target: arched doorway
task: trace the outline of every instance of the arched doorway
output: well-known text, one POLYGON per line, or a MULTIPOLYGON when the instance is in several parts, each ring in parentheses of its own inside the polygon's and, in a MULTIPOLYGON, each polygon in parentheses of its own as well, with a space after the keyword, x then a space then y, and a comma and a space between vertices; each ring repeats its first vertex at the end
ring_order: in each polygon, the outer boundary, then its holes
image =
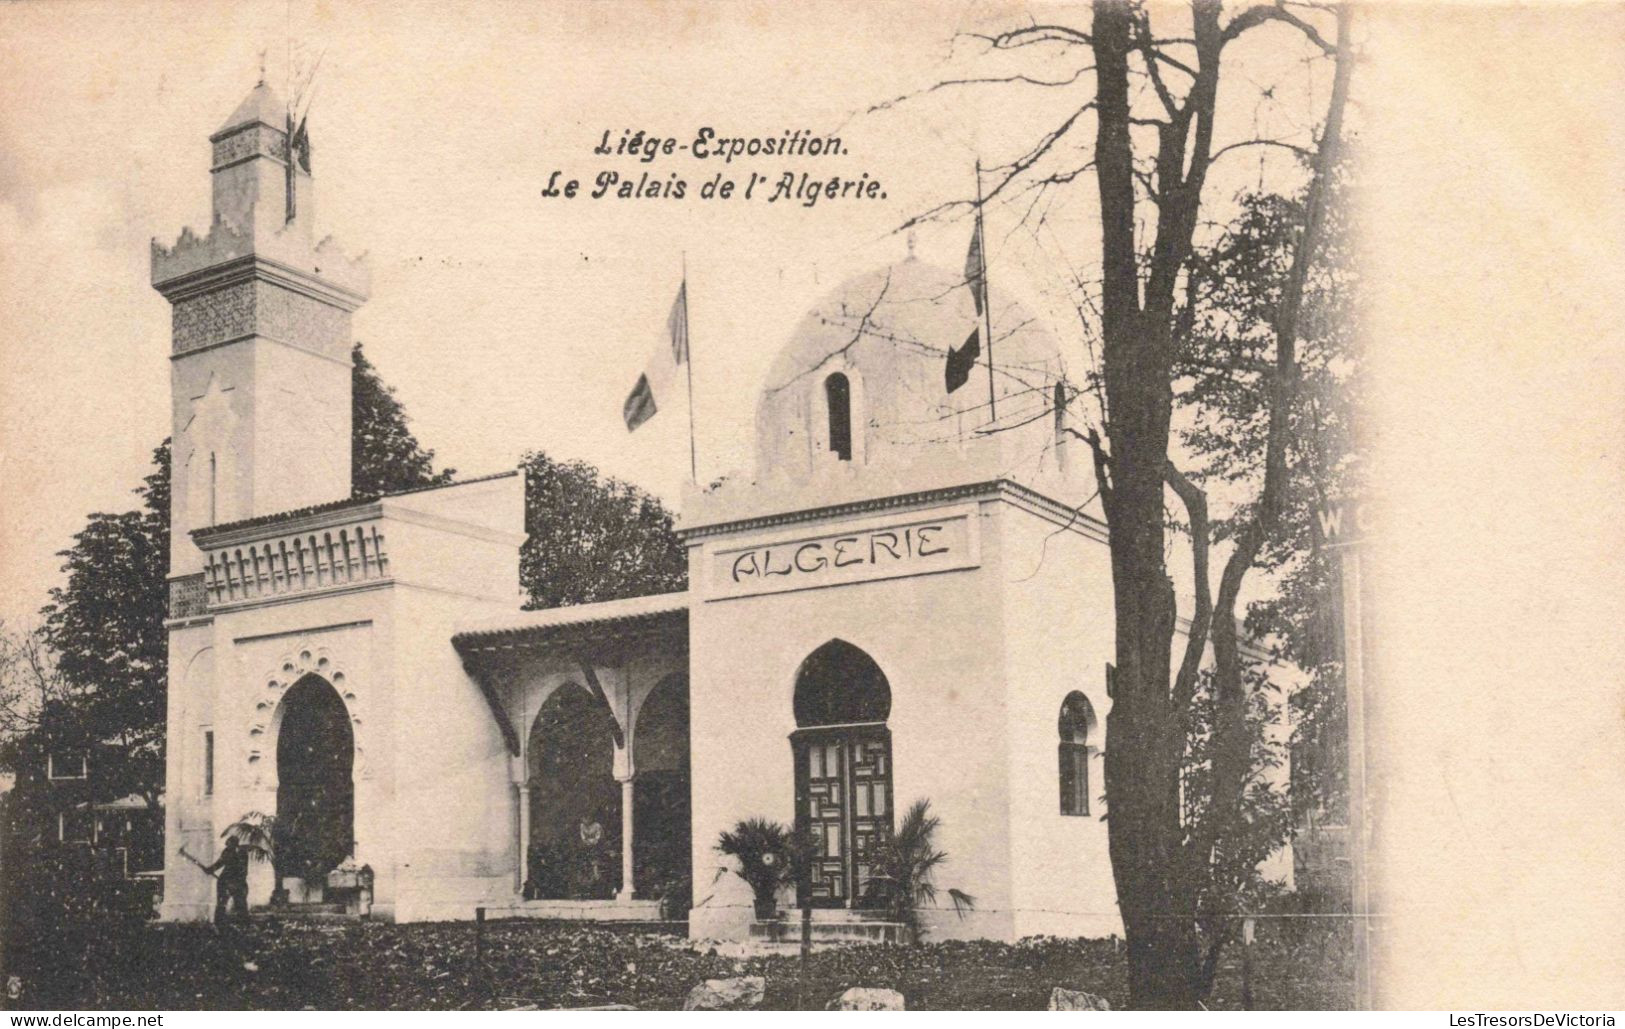
POLYGON ((797 829, 806 836, 813 855, 799 889, 801 902, 814 907, 868 907, 866 887, 877 847, 891 836, 893 819, 891 743, 887 722, 892 698, 886 675, 865 651, 837 638, 812 651, 797 671, 793 704, 798 729, 791 736, 795 767, 797 829))
POLYGON ((541 899, 613 899, 620 886, 621 789, 613 774, 615 724, 611 713, 603 702, 579 684, 568 683, 557 688, 546 700, 532 727, 529 742, 531 834, 525 896, 541 899))
POLYGON ((674 674, 662 680, 645 699, 637 715, 633 740, 635 777, 634 786, 634 880, 638 897, 677 896, 685 907, 690 894, 691 822, 688 677, 674 674))
POLYGON ((283 711, 277 741, 277 803, 275 833, 275 868, 279 888, 286 877, 300 878, 305 886, 307 900, 324 897, 326 874, 352 854, 354 846, 354 737, 347 708, 335 689, 325 680, 313 674, 298 681, 282 698, 283 711))

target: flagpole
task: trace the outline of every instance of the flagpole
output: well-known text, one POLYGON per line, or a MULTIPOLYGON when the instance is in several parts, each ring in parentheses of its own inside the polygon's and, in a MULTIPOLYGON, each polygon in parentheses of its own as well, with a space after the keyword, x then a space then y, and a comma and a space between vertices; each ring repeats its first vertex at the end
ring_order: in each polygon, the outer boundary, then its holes
POLYGON ((990 411, 990 423, 996 421, 996 400, 993 371, 994 355, 994 342, 991 329, 991 302, 986 257, 987 246, 983 224, 983 202, 979 159, 978 155, 975 166, 977 199, 976 214, 976 227, 981 280, 981 292, 986 337, 990 411))
POLYGON ((697 456, 695 432, 694 401, 692 374, 693 359, 692 338, 689 329, 689 303, 686 291, 686 249, 682 254, 682 275, 681 292, 683 303, 685 362, 689 407, 691 466, 691 481, 697 486, 697 456))

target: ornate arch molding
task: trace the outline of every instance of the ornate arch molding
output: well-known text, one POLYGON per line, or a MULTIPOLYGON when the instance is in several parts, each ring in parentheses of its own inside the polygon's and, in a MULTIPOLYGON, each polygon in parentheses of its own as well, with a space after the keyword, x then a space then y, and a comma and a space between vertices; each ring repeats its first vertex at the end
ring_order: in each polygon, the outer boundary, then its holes
POLYGON ((368 737, 359 694, 340 660, 326 647, 305 642, 285 653, 277 664, 262 676, 255 688, 247 730, 248 744, 246 758, 250 780, 257 787, 275 788, 278 778, 275 766, 276 747, 285 709, 282 698, 289 688, 309 677, 319 678, 332 687, 344 703, 351 725, 354 742, 353 778, 360 779, 365 774, 368 737))

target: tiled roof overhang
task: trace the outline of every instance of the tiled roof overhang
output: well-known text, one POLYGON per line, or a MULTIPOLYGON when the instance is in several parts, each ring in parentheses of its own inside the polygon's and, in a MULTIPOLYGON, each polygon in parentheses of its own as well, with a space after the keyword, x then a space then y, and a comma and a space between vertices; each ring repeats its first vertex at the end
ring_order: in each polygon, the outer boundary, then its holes
POLYGON ((455 633, 451 639, 468 673, 478 684, 502 732, 510 754, 520 756, 520 740, 498 692, 498 682, 507 679, 529 656, 547 652, 580 663, 591 687, 597 684, 591 666, 616 663, 631 651, 662 643, 687 649, 688 594, 674 593, 521 613, 455 633))
POLYGON ((352 497, 320 504, 198 528, 191 531, 191 535, 202 546, 215 539, 241 530, 258 528, 269 525, 297 520, 306 517, 356 509, 364 509, 382 500, 437 490, 448 489, 510 477, 518 474, 517 470, 509 470, 451 482, 433 484, 377 494, 352 497))

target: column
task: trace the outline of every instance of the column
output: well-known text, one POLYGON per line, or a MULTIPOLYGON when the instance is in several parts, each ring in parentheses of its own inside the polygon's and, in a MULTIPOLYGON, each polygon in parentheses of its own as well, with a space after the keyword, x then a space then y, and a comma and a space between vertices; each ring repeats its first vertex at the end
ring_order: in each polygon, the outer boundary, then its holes
POLYGON ((518 861, 516 872, 516 892, 521 891, 528 875, 529 862, 528 858, 530 845, 530 788, 527 781, 516 784, 518 803, 518 835, 516 852, 518 861))
POLYGON ((632 900, 634 892, 634 787, 635 775, 621 779, 622 797, 621 801, 622 813, 622 886, 617 896, 618 901, 624 903, 632 900))

